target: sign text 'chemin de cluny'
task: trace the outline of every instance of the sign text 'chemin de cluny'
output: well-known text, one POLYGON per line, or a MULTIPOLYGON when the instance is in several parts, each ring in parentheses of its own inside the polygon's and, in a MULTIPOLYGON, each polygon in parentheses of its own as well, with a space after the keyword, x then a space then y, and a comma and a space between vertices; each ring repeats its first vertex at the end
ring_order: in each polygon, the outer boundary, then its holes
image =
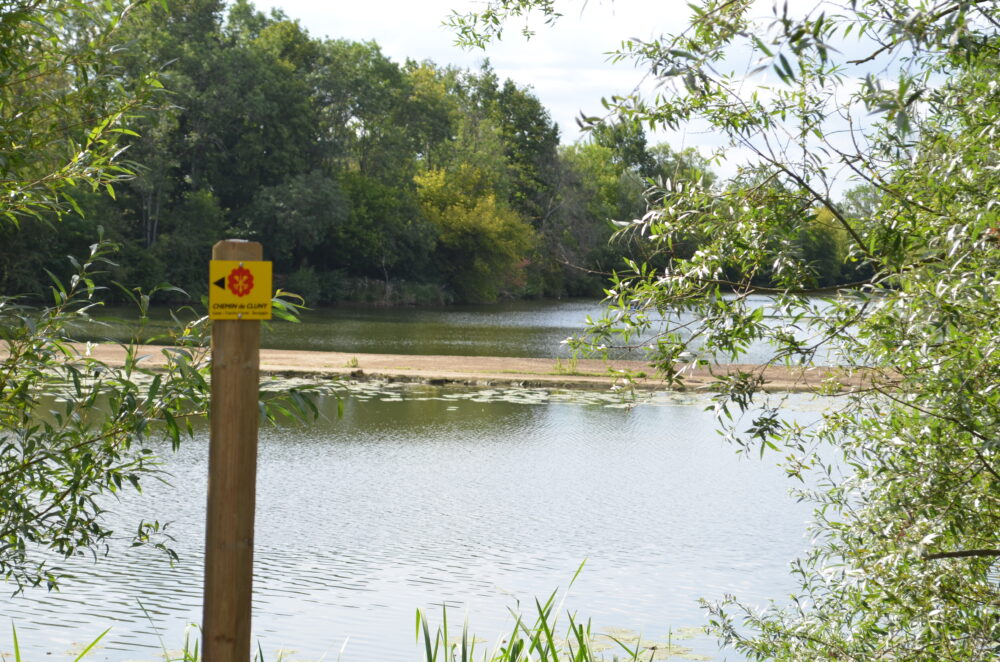
POLYGON ((271 320, 272 278, 272 263, 268 261, 246 261, 212 260, 210 264, 209 284, 209 318, 215 320, 271 320))

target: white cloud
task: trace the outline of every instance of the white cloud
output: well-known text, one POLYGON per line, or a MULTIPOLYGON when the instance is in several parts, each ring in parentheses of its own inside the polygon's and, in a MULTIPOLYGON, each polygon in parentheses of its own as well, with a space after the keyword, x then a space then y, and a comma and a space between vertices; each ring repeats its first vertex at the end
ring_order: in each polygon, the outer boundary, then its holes
POLYGON ((647 39, 682 28, 687 15, 686 4, 679 2, 644 0, 613 2, 564 3, 564 15, 553 29, 539 23, 532 39, 525 41, 519 32, 524 23, 513 22, 508 26, 502 41, 490 45, 486 51, 466 51, 454 45, 455 35, 441 24, 453 10, 461 12, 482 9, 482 3, 468 0, 384 0, 375 4, 338 1, 320 2, 313 0, 279 0, 270 4, 261 2, 260 9, 281 8, 290 18, 297 19, 315 37, 343 38, 358 41, 375 40, 386 55, 397 61, 429 59, 438 64, 477 68, 486 57, 501 78, 510 78, 521 85, 530 85, 560 126, 564 142, 572 142, 578 136, 575 121, 579 113, 600 114, 600 97, 630 92, 640 81, 643 75, 627 62, 611 65, 606 54, 619 46, 622 39, 631 38, 647 39))
MULTIPOLYGON (((629 61, 612 64, 607 53, 619 47, 623 38, 647 40, 684 29, 691 10, 681 0, 596 0, 556 3, 564 15, 553 28, 534 20, 535 36, 526 42, 520 33, 524 21, 510 21, 502 41, 491 44, 485 51, 466 51, 454 45, 455 34, 442 25, 453 9, 459 13, 483 9, 483 0, 385 0, 371 4, 340 0, 270 0, 273 4, 260 3, 259 8, 280 7, 290 17, 298 20, 313 36, 377 42, 385 54, 400 63, 408 58, 475 69, 488 57, 498 75, 531 88, 560 127, 563 143, 573 142, 580 136, 575 119, 581 114, 603 116, 602 97, 629 94, 638 87, 644 95, 653 96, 655 83, 629 61)), ((724 137, 697 123, 678 132, 657 132, 650 135, 650 142, 667 141, 674 148, 694 147, 705 153, 724 145, 724 137)), ((730 149, 719 169, 723 176, 735 173, 735 166, 751 155, 747 150, 730 149)), ((831 5, 820 0, 789 0, 791 12, 830 10, 831 5)), ((750 14, 766 23, 774 14, 774 0, 757 0, 750 14)), ((765 81, 777 86, 772 72, 765 72, 748 83, 741 92, 748 95, 765 81)))

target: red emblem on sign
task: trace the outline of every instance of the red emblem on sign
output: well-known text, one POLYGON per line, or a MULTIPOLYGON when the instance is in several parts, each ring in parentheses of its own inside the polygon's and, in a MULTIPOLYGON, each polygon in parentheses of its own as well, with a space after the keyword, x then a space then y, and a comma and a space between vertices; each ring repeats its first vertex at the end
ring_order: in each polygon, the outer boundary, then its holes
POLYGON ((230 273, 227 280, 228 289, 237 297, 242 297, 250 293, 254 285, 254 281, 253 274, 247 269, 241 266, 233 269, 230 273))

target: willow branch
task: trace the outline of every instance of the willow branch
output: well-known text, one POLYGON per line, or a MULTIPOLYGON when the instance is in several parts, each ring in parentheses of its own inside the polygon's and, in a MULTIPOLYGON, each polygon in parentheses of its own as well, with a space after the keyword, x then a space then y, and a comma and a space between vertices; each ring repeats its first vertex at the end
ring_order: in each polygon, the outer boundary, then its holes
POLYGON ((924 554, 923 558, 930 560, 953 558, 993 557, 1000 557, 1000 550, 990 549, 973 549, 969 550, 963 550, 947 552, 943 552, 924 554))

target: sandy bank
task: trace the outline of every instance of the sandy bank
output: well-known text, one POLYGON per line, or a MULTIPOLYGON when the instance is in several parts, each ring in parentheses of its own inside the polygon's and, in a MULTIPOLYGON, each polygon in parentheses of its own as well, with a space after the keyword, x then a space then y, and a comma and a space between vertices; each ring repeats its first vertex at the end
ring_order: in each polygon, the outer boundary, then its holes
MULTIPOLYGON (((306 376, 346 376, 355 379, 375 379, 461 385, 519 385, 532 387, 606 389, 619 382, 626 373, 636 374, 635 383, 638 388, 664 389, 662 381, 652 376, 654 372, 647 363, 639 361, 584 359, 573 361, 549 359, 465 356, 373 354, 263 349, 261 353, 261 370, 263 374, 306 376)), ((686 387, 693 389, 708 389, 719 376, 737 371, 752 372, 763 375, 766 388, 773 391, 810 391, 828 387, 832 382, 848 387, 857 387, 860 378, 847 376, 835 368, 788 368, 779 366, 731 365, 712 368, 699 368, 686 375, 686 387)), ((92 345, 90 352, 97 358, 108 363, 119 364, 124 360, 124 350, 117 344, 92 345)), ((162 347, 142 346, 140 353, 148 356, 148 365, 163 364, 162 347)))

